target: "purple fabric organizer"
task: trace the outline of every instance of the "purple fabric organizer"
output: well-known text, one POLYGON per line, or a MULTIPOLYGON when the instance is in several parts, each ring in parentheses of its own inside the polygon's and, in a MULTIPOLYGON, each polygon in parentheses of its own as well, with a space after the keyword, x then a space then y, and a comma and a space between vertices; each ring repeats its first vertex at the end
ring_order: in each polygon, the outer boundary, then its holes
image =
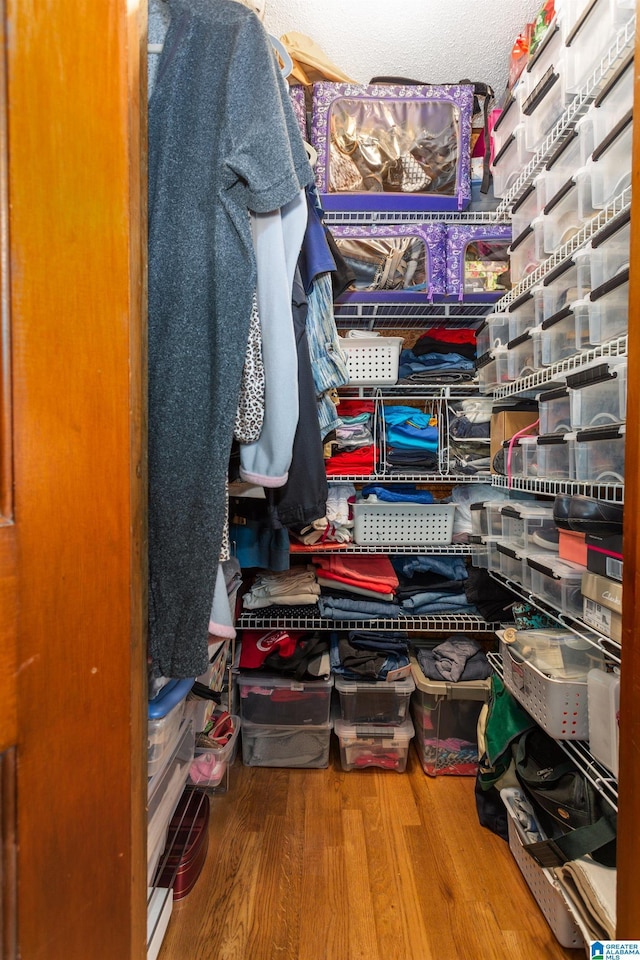
POLYGON ((510 224, 500 225, 454 225, 448 224, 446 230, 446 294, 461 300, 466 299, 482 302, 492 302, 503 296, 511 287, 509 268, 509 256, 507 250, 512 238, 512 229, 510 224), (486 271, 482 268, 475 270, 474 266, 483 262, 487 264, 486 271), (505 263, 504 272, 499 268, 501 263, 505 263), (492 289, 492 284, 497 280, 499 285, 492 289), (492 257, 492 248, 496 253, 492 257))
POLYGON ((328 211, 460 211, 467 207, 471 198, 470 175, 470 146, 473 88, 468 85, 360 85, 320 82, 314 84, 311 139, 319 158, 316 167, 316 180, 324 209, 328 211))
POLYGON ((446 294, 446 228, 444 223, 430 222, 400 225, 332 226, 331 231, 342 254, 351 267, 361 245, 364 270, 355 269, 359 289, 349 290, 339 298, 342 303, 364 303, 390 301, 404 303, 423 303, 446 294), (368 284, 366 274, 371 262, 368 246, 371 241, 381 249, 379 276, 388 260, 399 250, 404 248, 403 267, 415 257, 415 265, 409 274, 404 274, 406 285, 389 287, 378 283, 368 284))
POLYGON ((289 85, 289 91, 290 97, 296 118, 304 140, 308 140, 306 110, 304 88, 301 84, 289 85))

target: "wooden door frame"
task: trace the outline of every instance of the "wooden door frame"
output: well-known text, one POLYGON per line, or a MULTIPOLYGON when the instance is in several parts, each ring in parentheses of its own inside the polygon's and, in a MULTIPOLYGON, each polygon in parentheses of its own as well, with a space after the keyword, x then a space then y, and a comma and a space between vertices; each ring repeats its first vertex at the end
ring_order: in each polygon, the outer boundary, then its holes
MULTIPOLYGON (((617 936, 622 939, 640 939, 640 886, 637 881, 640 858, 640 720, 640 559, 640 251, 640 123, 636 117, 633 133, 633 150, 630 263, 636 268, 630 271, 629 294, 628 376, 627 419, 625 451, 625 513, 624 538, 622 657, 620 701, 620 735, 617 904, 617 936)), ((637 30, 634 61, 635 77, 634 102, 640 105, 640 34, 637 30)), ((636 3, 636 14, 640 27, 640 3, 636 3)))
POLYGON ((146 171, 143 129, 146 100, 146 0, 55 0, 6 0, 10 230, 15 496, 18 580, 16 810, 18 840, 17 921, 19 954, 32 960, 142 960, 146 953, 146 604, 145 323, 146 171))

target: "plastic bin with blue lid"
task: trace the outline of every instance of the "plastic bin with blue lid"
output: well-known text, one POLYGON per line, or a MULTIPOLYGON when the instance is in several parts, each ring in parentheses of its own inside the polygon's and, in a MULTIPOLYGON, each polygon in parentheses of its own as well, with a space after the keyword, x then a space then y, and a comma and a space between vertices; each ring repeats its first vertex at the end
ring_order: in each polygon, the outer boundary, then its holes
POLYGON ((194 683, 194 678, 177 680, 171 679, 148 704, 148 777, 153 776, 162 764, 165 752, 171 747, 179 730, 181 721, 184 715, 186 698, 194 683))

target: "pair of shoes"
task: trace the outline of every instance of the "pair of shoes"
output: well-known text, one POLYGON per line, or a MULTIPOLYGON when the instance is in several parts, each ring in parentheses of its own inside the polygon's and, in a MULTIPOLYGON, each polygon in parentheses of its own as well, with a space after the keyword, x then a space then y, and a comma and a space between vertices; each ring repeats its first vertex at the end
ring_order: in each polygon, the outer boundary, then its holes
POLYGON ((623 526, 623 505, 599 500, 581 495, 568 496, 563 495, 555 498, 553 510, 553 516, 557 527, 587 534, 603 537, 615 536, 622 534, 623 526))
POLYGON ((542 548, 548 550, 556 551, 559 543, 559 532, 556 527, 546 526, 542 526, 531 534, 531 541, 542 548))

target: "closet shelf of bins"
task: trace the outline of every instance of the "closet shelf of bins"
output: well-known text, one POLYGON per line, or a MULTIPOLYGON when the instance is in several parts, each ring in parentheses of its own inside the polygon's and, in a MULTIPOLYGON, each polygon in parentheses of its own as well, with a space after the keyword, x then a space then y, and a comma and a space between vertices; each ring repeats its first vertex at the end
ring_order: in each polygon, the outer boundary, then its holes
MULTIPOLYGON (((583 741, 556 740, 559 745, 598 791, 617 811, 618 795, 617 781, 606 767, 591 756, 588 743, 583 741)), ((498 653, 489 652, 487 656, 495 672, 502 678, 503 674, 502 658, 498 653)))
POLYGON ((521 598, 530 603, 543 613, 555 620, 558 625, 574 633, 584 641, 604 652, 607 659, 619 666, 621 657, 620 651, 621 647, 620 643, 611 639, 585 623, 581 618, 562 613, 544 598, 532 593, 516 582, 496 571, 492 570, 488 573, 493 579, 506 586, 521 598))
POLYGON ((576 355, 572 356, 513 381, 506 382, 496 387, 491 393, 493 397, 497 399, 520 394, 526 394, 538 390, 542 387, 552 388, 562 384, 566 379, 567 374, 575 372, 598 358, 621 357, 627 355, 627 334, 597 345, 576 355))
POLYGON ((502 199, 496 211, 496 219, 503 219, 507 216, 511 207, 533 181, 534 176, 540 171, 553 151, 571 131, 573 124, 585 114, 592 101, 602 90, 624 57, 634 48, 636 19, 633 15, 625 26, 619 31, 609 50, 600 63, 568 106, 561 117, 545 138, 518 178, 502 199))
POLYGON ((573 495, 579 494, 608 502, 624 502, 624 483, 604 483, 570 480, 571 479, 555 480, 548 478, 535 478, 513 477, 509 479, 505 476, 491 475, 491 482, 492 486, 551 496, 555 496, 564 494, 573 495))
MULTIPOLYGON (((307 616, 270 616, 268 612, 263 614, 247 613, 241 614, 236 625, 238 629, 286 629, 310 631, 317 630, 359 630, 429 632, 461 632, 494 634, 501 624, 487 622, 480 615, 458 614, 407 617, 354 620, 337 620, 325 618, 311 613, 307 616)), ((448 547, 444 546, 439 552, 445 553, 448 547)))
POLYGON ((575 234, 553 254, 547 258, 517 284, 493 306, 493 313, 501 312, 507 309, 511 303, 532 287, 541 282, 544 277, 569 258, 577 251, 596 238, 600 231, 604 230, 613 219, 625 213, 630 209, 631 199, 631 187, 629 186, 589 221, 575 234))

